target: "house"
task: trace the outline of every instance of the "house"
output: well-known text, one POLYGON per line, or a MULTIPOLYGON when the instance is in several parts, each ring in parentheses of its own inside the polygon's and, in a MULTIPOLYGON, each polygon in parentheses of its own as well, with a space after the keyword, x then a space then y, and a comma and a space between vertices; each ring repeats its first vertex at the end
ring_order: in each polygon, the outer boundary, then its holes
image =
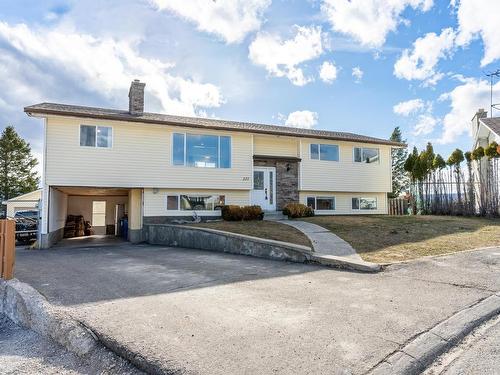
POLYGON ((39 189, 32 192, 26 193, 21 195, 2 202, 3 205, 6 205, 6 217, 14 217, 15 213, 19 211, 38 210, 38 205, 42 195, 42 189, 39 189))
POLYGON ((49 103, 35 104, 24 109, 28 115, 42 118, 45 124, 41 246, 46 247, 61 239, 67 215, 80 214, 102 233, 112 233, 122 215, 128 215, 128 237, 134 243, 142 240, 144 225, 167 222, 180 217, 192 218, 193 212, 202 217, 219 217, 219 206, 226 204, 243 205, 256 204, 269 211, 281 210, 286 203, 299 201, 313 207, 317 214, 387 214, 387 193, 391 191, 391 148, 405 146, 387 140, 349 133, 321 130, 315 130, 213 119, 185 117, 144 112, 144 83, 134 80, 129 90, 129 111, 49 103))
POLYGON ((472 120, 473 150, 480 146, 485 147, 492 143, 494 141, 500 144, 500 117, 487 117, 487 112, 483 109, 479 109, 474 116, 472 120))

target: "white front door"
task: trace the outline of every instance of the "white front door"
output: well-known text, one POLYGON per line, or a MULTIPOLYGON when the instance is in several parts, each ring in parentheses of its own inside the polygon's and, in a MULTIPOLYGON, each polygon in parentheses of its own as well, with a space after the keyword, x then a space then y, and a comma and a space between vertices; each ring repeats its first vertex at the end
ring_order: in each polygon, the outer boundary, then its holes
POLYGON ((276 181, 276 171, 274 167, 254 167, 253 178, 252 204, 261 206, 262 209, 266 211, 276 211, 276 187, 275 189, 276 181))

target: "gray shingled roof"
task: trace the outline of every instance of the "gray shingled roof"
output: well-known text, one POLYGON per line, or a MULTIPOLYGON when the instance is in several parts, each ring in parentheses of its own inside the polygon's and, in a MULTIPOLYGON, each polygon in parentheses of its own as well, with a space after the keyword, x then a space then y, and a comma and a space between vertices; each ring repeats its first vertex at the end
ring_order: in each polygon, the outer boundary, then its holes
POLYGON ((486 125, 489 129, 495 133, 500 136, 500 117, 496 117, 492 118, 481 118, 480 121, 486 125))
POLYGON ((51 103, 42 103, 23 108, 27 114, 54 115, 102 119, 160 124, 182 126, 194 128, 204 128, 222 130, 229 130, 254 133, 300 137, 305 137, 338 140, 398 146, 406 146, 403 144, 382 139, 350 133, 322 130, 316 130, 288 127, 277 125, 270 125, 214 119, 194 117, 187 117, 153 113, 145 113, 140 116, 131 115, 128 111, 51 103))

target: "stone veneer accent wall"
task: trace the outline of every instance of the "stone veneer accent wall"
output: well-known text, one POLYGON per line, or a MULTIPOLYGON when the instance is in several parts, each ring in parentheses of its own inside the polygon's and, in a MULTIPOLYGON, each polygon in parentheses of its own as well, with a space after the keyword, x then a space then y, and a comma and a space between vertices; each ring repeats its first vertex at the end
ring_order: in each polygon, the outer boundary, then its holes
POLYGON ((275 167, 276 169, 276 198, 277 210, 282 210, 286 203, 299 202, 299 192, 298 188, 299 176, 299 165, 300 159, 296 158, 282 158, 259 156, 254 156, 254 166, 275 167))

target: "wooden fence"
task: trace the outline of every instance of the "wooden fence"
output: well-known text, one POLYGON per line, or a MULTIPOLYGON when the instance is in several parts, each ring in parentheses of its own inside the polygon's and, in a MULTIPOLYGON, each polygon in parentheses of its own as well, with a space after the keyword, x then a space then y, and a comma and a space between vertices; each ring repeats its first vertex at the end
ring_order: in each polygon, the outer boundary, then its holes
POLYGON ((0 220, 0 278, 7 280, 12 279, 14 274, 15 252, 15 220, 0 220))
POLYGON ((389 201, 389 214, 392 215, 408 215, 409 201, 408 199, 398 198, 390 198, 389 201))

